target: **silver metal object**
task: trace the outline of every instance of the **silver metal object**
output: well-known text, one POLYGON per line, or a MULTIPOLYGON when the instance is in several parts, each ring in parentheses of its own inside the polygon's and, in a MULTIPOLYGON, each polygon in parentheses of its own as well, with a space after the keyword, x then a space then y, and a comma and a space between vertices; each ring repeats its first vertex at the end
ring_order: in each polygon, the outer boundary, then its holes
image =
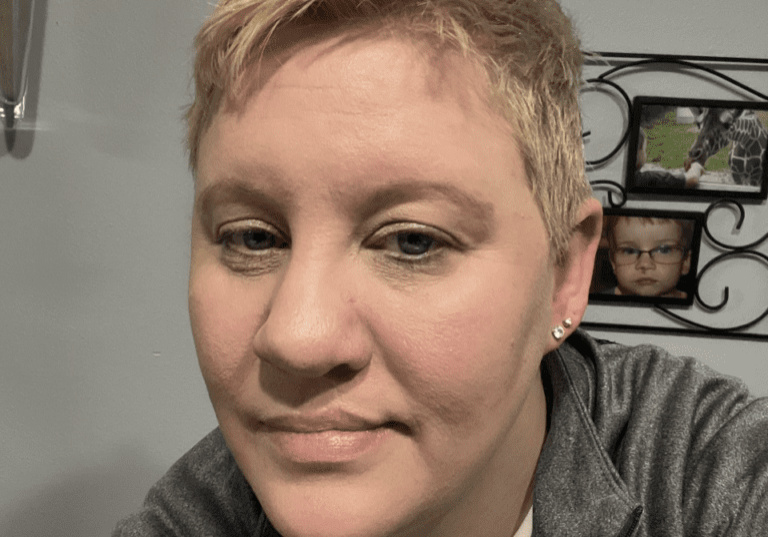
MULTIPOLYGON (((0 116, 8 120, 8 115, 12 115, 11 120, 11 126, 14 119, 20 119, 24 116, 29 52, 31 40, 34 5, 34 0, 0 0, 0 116)), ((6 127, 10 124, 6 121, 6 127)))

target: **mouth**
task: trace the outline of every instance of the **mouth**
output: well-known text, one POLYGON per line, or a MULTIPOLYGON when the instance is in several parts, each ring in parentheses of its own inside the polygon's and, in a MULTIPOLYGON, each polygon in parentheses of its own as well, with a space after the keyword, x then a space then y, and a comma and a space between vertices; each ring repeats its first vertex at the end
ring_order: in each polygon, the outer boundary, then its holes
POLYGON ((329 431, 356 432, 374 430, 381 427, 394 426, 396 422, 387 420, 367 418, 354 413, 343 411, 335 411, 322 413, 281 415, 260 420, 261 427, 268 431, 277 432, 284 432, 301 434, 318 433, 329 431))
POLYGON ((644 278, 645 279, 640 279, 635 281, 636 284, 642 286, 650 286, 655 284, 658 282, 654 279, 644 278))
POLYGON ((298 465, 304 467, 308 465, 315 468, 325 468, 367 460, 384 451, 385 446, 399 436, 411 434, 409 428, 400 422, 367 418, 356 414, 342 411, 317 414, 299 414, 275 416, 261 420, 256 432, 266 440, 281 463, 294 467, 298 465))

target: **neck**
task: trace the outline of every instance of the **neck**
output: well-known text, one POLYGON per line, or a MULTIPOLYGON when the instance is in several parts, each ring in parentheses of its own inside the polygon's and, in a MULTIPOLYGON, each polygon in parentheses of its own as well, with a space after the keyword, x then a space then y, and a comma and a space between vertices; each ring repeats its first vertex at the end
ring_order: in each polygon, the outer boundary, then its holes
POLYGON ((490 457, 491 461, 482 474, 475 477, 472 486, 465 492, 451 511, 438 514, 430 521, 421 521, 431 528, 425 532, 425 526, 420 525, 413 534, 422 537, 456 537, 470 535, 474 537, 511 537, 520 527, 533 503, 534 479, 538 461, 547 434, 547 401, 539 372, 516 418, 516 423, 511 434, 490 457))

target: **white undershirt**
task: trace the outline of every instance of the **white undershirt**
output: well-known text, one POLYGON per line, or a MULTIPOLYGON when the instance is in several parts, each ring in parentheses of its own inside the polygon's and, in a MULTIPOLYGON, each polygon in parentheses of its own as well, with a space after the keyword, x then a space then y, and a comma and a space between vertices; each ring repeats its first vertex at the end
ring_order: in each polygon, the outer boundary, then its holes
POLYGON ((527 515, 519 528, 513 537, 532 537, 532 518, 533 508, 531 507, 528 512, 527 515))

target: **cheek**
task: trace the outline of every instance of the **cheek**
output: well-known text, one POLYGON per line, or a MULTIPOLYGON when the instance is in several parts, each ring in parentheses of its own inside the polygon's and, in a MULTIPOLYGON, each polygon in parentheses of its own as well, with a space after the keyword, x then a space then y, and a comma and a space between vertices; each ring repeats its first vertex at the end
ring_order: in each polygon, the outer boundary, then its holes
POLYGON ((212 396, 228 392, 234 394, 237 383, 245 379, 247 370, 251 367, 253 358, 252 339, 258 322, 259 312, 252 306, 259 303, 256 299, 248 300, 249 292, 218 274, 215 269, 193 268, 190 276, 189 297, 189 307, 191 326, 201 371, 212 396))
POLYGON ((675 281, 680 278, 681 274, 682 274, 681 269, 682 267, 678 265, 669 265, 663 268, 663 273, 666 280, 671 281, 675 281))
POLYGON ((614 266, 614 274, 618 280, 625 280, 629 278, 633 275, 634 271, 634 265, 628 264, 629 265, 614 266))
POLYGON ((419 293, 418 297, 405 301, 401 298, 385 299, 377 310, 376 331, 385 341, 389 369, 416 403, 414 407, 429 414, 426 419, 439 421, 442 425, 472 429, 480 427, 492 416, 507 415, 517 399, 523 397, 526 387, 536 372, 545 347, 545 337, 550 308, 546 299, 552 292, 545 284, 547 278, 526 277, 524 268, 518 274, 518 284, 500 285, 499 282, 511 280, 507 269, 479 274, 464 273, 462 278, 432 288, 429 293, 419 293), (504 406, 503 412, 492 412, 504 406), (388 304, 397 305, 387 310, 388 304), (385 319, 383 311, 389 311, 385 319))

